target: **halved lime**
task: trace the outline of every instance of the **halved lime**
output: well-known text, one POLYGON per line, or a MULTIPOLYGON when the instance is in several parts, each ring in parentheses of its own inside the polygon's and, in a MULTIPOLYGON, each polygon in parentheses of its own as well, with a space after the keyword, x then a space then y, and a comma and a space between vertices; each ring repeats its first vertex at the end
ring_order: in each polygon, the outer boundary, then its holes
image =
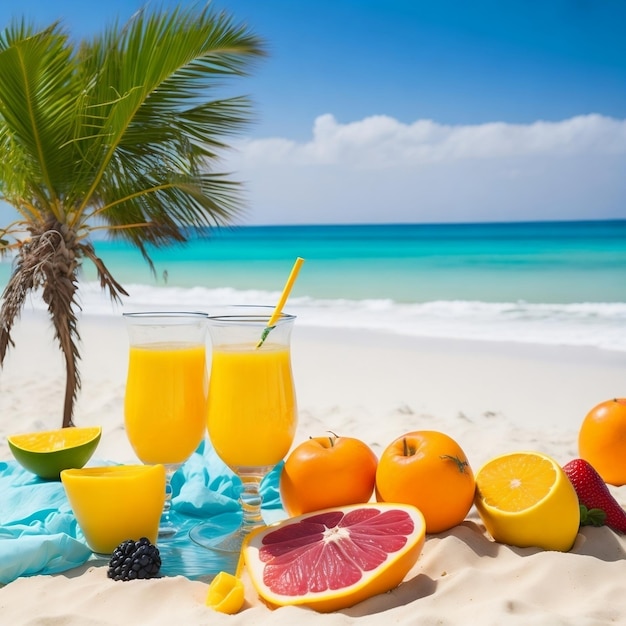
POLYGON ((60 473, 63 469, 83 467, 91 457, 96 449, 100 440, 102 431, 100 426, 90 427, 72 427, 53 430, 11 435, 7 437, 9 446, 16 460, 25 468, 43 479, 58 480, 60 473))

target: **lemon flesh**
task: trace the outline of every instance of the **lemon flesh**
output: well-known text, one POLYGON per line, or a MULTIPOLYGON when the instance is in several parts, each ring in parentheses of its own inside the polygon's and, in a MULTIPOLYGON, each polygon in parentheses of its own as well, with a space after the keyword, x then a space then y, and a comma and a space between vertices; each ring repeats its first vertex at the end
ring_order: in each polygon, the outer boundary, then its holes
POLYGON ((206 601, 206 605, 216 611, 227 614, 235 614, 243 607, 244 601, 244 586, 242 581, 237 577, 229 573, 223 571, 218 573, 209 585, 206 601))

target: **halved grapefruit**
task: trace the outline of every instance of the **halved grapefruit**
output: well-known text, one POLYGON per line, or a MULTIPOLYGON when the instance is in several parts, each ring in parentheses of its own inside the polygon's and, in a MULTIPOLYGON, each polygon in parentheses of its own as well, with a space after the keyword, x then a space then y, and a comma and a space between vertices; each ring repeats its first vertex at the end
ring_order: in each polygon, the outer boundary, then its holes
POLYGON ((420 511, 412 505, 389 503, 370 503, 333 508, 298 516, 252 532, 244 542, 243 554, 250 578, 260 597, 271 607, 290 605, 306 606, 321 612, 330 612, 351 606, 374 595, 388 591, 400 584, 419 557, 425 540, 425 521, 420 511))
POLYGON ((58 480, 62 469, 83 467, 92 456, 100 441, 102 430, 100 426, 91 427, 71 427, 48 431, 41 431, 7 436, 9 446, 16 460, 26 469, 44 479, 51 480, 58 480))

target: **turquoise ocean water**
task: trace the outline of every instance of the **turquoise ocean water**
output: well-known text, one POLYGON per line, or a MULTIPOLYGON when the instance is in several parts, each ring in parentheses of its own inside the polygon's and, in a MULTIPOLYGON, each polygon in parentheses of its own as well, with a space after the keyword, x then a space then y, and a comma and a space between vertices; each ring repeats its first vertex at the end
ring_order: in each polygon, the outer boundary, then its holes
MULTIPOLYGON (((418 225, 409 224, 237 227, 213 230, 208 237, 195 237, 189 246, 150 251, 157 271, 153 275, 141 255, 126 244, 109 241, 96 241, 96 250, 117 279, 131 294, 122 307, 112 306, 96 284, 94 267, 86 263, 81 288, 83 312, 118 315, 123 311, 169 307, 207 310, 228 303, 275 303, 297 255, 306 259, 286 308, 299 316, 298 324, 375 329, 416 336, 528 342, 544 344, 585 345, 626 352, 626 221, 598 221, 594 222, 566 222, 418 225)), ((0 281, 5 282, 11 266, 5 261, 0 268, 0 281)))

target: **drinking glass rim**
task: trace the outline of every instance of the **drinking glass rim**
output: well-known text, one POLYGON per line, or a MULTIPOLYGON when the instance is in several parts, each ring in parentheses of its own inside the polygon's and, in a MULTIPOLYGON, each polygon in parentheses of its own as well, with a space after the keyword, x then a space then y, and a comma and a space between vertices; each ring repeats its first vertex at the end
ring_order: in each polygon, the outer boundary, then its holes
POLYGON ((206 320, 208 317, 208 313, 197 311, 142 311, 140 312, 126 312, 122 313, 123 317, 129 320, 137 321, 158 319, 163 320, 175 320, 179 319, 200 320, 206 320))
MULTIPOLYGON (((267 305, 226 305, 220 308, 224 310, 221 312, 217 312, 213 314, 209 313, 207 318, 210 322, 217 323, 237 323, 258 324, 266 326, 272 315, 275 307, 267 305)), ((275 325, 281 323, 295 320, 297 315, 281 312, 280 317, 276 320, 275 325)))

